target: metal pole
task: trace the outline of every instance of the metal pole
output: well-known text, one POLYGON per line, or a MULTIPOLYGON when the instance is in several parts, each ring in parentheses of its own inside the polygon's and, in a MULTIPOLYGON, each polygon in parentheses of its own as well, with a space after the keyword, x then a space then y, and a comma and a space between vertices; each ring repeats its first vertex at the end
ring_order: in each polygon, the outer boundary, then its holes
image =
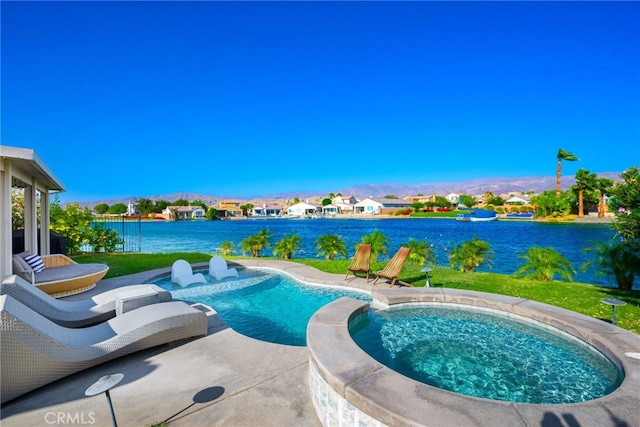
POLYGON ((109 390, 106 390, 105 392, 111 415, 113 427, 117 427, 117 423, 110 396, 109 390))
POLYGON ((141 237, 142 230, 141 229, 141 217, 139 214, 138 219, 138 245, 137 252, 142 252, 141 237))
POLYGON ((110 412, 111 413, 112 423, 114 427, 117 427, 117 423, 109 391, 109 389, 113 387, 121 381, 124 377, 124 375, 120 373, 115 373, 117 374, 107 375, 102 377, 92 385, 85 391, 85 396, 95 396, 104 392, 106 396, 110 412))
MULTIPOLYGON (((445 286, 444 278, 443 273, 443 267, 441 263, 440 266, 441 277, 442 285, 443 289, 445 286)), ((440 248, 440 240, 439 238, 438 242, 439 250, 440 248)), ((445 259, 446 261, 446 257, 445 255, 445 259)), ((439 236, 442 237, 442 235, 439 236)), ((446 253, 446 250, 445 251, 446 253)))
POLYGON ((616 324, 615 309, 615 305, 612 305, 612 324, 614 325, 616 324))

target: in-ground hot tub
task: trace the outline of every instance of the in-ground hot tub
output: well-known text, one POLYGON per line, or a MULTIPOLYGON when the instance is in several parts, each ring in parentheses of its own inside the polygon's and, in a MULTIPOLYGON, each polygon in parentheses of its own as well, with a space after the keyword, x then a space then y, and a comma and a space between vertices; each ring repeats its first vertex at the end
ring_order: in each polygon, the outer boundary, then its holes
POLYGON ((369 304, 345 298, 323 307, 311 318, 307 331, 307 341, 310 357, 310 391, 318 416, 325 426, 334 425, 436 425, 441 426, 492 425, 526 426, 530 425, 576 423, 583 426, 634 425, 640 424, 640 337, 605 322, 555 307, 527 300, 497 295, 449 289, 409 289, 404 288, 373 293, 374 306, 386 307, 412 303, 433 303, 471 306, 521 316, 556 328, 591 345, 613 362, 625 377, 619 387, 605 396, 584 402, 567 404, 535 404, 484 399, 451 392, 425 384, 398 373, 372 358, 355 343, 349 332, 349 324, 369 310, 369 304))

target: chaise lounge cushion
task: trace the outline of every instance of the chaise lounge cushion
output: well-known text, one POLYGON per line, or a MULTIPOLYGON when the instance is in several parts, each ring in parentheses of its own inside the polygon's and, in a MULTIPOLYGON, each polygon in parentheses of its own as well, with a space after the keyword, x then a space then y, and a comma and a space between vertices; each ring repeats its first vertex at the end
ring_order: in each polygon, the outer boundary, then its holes
POLYGON ((25 280, 31 283, 31 268, 22 257, 16 254, 12 256, 13 269, 13 273, 19 276, 25 280))
POLYGON ((108 265, 102 263, 80 264, 65 255, 61 254, 45 255, 41 257, 45 269, 37 273, 25 262, 25 257, 30 256, 29 252, 23 252, 13 256, 13 273, 39 288, 51 296, 58 297, 70 295, 86 291, 96 286, 96 283, 106 275, 109 269, 108 265))
POLYGON ((120 293, 142 289, 155 291, 157 299, 153 302, 168 302, 172 300, 171 293, 153 284, 138 284, 121 287, 105 291, 84 299, 71 301, 57 299, 16 275, 11 275, 4 279, 0 287, 0 295, 9 295, 29 308, 59 325, 70 328, 85 327, 106 321, 116 316, 116 308, 120 293))
POLYGON ((63 266, 52 268, 48 268, 35 275, 35 284, 37 285, 41 283, 53 282, 63 280, 90 275, 103 271, 107 267, 103 264, 75 264, 71 265, 63 266))

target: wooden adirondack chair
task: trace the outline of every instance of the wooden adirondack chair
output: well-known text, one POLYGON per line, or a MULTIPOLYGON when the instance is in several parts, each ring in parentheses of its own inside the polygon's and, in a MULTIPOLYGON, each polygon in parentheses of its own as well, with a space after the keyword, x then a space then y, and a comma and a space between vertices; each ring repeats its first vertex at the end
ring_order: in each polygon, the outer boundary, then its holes
POLYGON ((387 264, 383 270, 374 273, 377 277, 373 283, 374 286, 378 280, 382 277, 392 281, 390 287, 393 287, 397 280, 398 276, 401 271, 403 266, 407 259, 410 252, 410 248, 405 247, 401 247, 387 264))
POLYGON ((370 268, 371 248, 371 244, 360 244, 357 249, 356 253, 350 265, 347 270, 344 281, 346 280, 350 272, 357 277, 356 273, 366 273, 366 278, 367 284, 369 280, 370 268))

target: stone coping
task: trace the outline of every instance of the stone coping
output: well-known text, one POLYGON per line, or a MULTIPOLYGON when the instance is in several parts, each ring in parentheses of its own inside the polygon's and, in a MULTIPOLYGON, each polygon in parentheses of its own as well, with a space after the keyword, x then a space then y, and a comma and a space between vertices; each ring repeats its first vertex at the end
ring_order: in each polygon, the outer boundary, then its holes
POLYGON ((640 336, 607 323, 581 314, 529 300, 485 293, 442 288, 402 288, 371 292, 376 306, 387 307, 399 304, 427 302, 462 304, 514 313, 555 327, 587 342, 609 357, 622 371, 625 377, 620 387, 609 395, 585 402, 573 404, 533 404, 497 401, 462 395, 433 387, 406 377, 379 363, 356 345, 349 333, 348 326, 351 321, 369 309, 368 303, 348 298, 342 298, 319 309, 310 320, 307 330, 307 343, 311 366, 334 391, 356 409, 387 425, 420 426, 427 425, 450 426, 486 426, 505 425, 512 426, 557 425, 602 426, 640 425, 640 359, 636 358, 640 350, 640 336))

